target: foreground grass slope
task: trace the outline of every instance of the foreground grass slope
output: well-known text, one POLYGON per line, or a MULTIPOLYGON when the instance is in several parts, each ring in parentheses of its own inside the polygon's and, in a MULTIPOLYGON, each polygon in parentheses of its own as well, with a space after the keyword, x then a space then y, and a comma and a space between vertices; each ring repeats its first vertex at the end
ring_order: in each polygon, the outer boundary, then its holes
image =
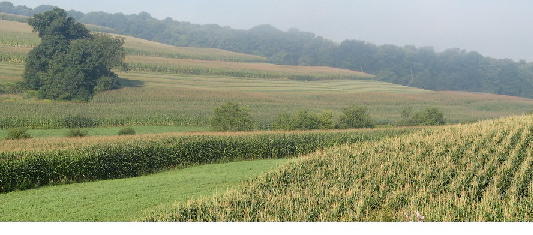
POLYGON ((77 184, 47 187, 31 190, 0 194, 0 221, 92 221, 136 221, 148 211, 171 206, 176 201, 184 202, 191 199, 225 192, 229 188, 237 188, 242 181, 252 179, 285 163, 290 160, 284 159, 269 159, 267 160, 249 161, 207 165, 183 169, 171 170, 152 175, 127 179, 111 180, 77 184))
POLYGON ((242 190, 236 190, 221 196, 182 203, 163 211, 150 214, 143 220, 150 221, 395 221, 418 220, 414 214, 418 212, 425 217, 424 221, 533 221, 533 159, 531 143, 533 139, 533 116, 529 115, 481 122, 467 125, 458 125, 425 130, 406 136, 389 138, 380 141, 340 146, 323 150, 291 163, 246 185, 242 190))

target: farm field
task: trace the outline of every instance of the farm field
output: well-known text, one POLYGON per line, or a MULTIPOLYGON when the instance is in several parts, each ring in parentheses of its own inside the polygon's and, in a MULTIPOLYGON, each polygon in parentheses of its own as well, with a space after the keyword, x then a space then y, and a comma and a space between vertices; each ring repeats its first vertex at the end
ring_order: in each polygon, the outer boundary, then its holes
MULTIPOLYGON (((209 131, 210 128, 206 126, 136 126, 132 127, 135 131, 135 135, 155 134, 162 133, 170 133, 183 132, 187 133, 194 132, 204 132, 209 131)), ((57 137, 64 137, 68 131, 68 129, 34 129, 28 131, 32 138, 57 137)), ((86 131, 88 134, 88 136, 116 136, 120 130, 125 127, 96 127, 94 128, 78 128, 82 131, 86 131)), ((7 137, 8 130, 0 130, 0 139, 7 137)))
POLYGON ((0 20, 0 221, 393 221, 422 220, 414 215, 419 212, 426 221, 532 221, 533 199, 533 147, 533 115, 533 99, 480 93, 422 90, 373 80, 375 76, 356 71, 323 67, 273 65, 261 57, 208 48, 179 48, 125 36, 126 61, 128 69, 114 71, 120 76, 121 88, 100 93, 88 102, 39 100, 34 92, 11 91, 22 78, 26 53, 41 42, 27 24, 0 20), (337 120, 343 108, 353 104, 366 106, 378 129, 314 131, 271 131, 278 115, 285 112, 295 114, 302 109, 315 113, 330 110, 337 120), (236 102, 249 111, 256 123, 253 132, 218 133, 210 132, 210 119, 215 108, 230 101, 236 102), (436 127, 393 127, 401 124, 402 111, 411 106, 414 111, 435 107, 442 111, 449 125, 436 127), (33 138, 21 140, 5 140, 8 130, 16 127, 25 127, 33 138), (81 127, 91 136, 82 138, 64 138, 67 129, 81 127), (116 136, 122 127, 133 127, 137 133, 132 136, 116 136))
POLYGON ((382 140, 337 146, 312 153, 248 183, 241 189, 228 192, 222 196, 209 197, 178 204, 171 208, 167 208, 146 217, 144 221, 532 221, 533 197, 533 159, 531 143, 533 139, 533 116, 528 115, 463 125, 456 125, 419 131, 406 136, 386 138, 382 140))
MULTIPOLYGON (((212 133, 208 135, 184 136, 155 135, 112 137, 94 137, 75 140, 81 142, 94 141, 86 145, 74 144, 67 138, 59 138, 73 146, 60 146, 60 142, 39 148, 24 147, 18 150, 4 145, 0 154, 0 200, 0 221, 124 221, 139 220, 151 212, 170 207, 176 201, 184 202, 190 199, 222 193, 228 188, 238 188, 240 182, 254 178, 263 173, 291 161, 297 156, 340 143, 370 141, 393 136, 411 133, 413 129, 397 128, 389 130, 329 131, 275 133, 212 133), (136 176, 131 174, 139 164, 155 166, 161 164, 160 159, 173 158, 177 163, 170 163, 171 168, 164 167, 162 172, 145 176, 149 170, 136 176), (97 174, 104 179, 113 179, 112 175, 125 179, 111 180, 103 180, 87 183, 74 183, 78 181, 84 182, 83 177, 97 174), (52 187, 44 183, 49 174, 65 174, 52 180, 52 187), (32 181, 44 186, 32 190, 28 182, 32 181), (73 173, 78 176, 78 180, 69 182, 68 177, 73 173), (24 188, 14 191, 10 191, 15 183, 24 188), (60 164, 52 167, 50 160, 60 164), (13 156, 8 153, 15 150, 13 156), (196 168, 199 163, 204 165, 196 168)), ((24 140, 10 142, 19 145, 29 144, 24 140)), ((47 138, 27 140, 47 143, 47 138)))
POLYGON ((0 221, 87 221, 137 221, 150 211, 160 208, 168 207, 177 201, 182 202, 205 195, 214 195, 224 192, 229 188, 238 188, 241 182, 254 178, 291 160, 283 159, 268 159, 266 160, 238 162, 206 165, 184 169, 171 170, 151 175, 134 178, 112 180, 46 187, 32 190, 14 192, 0 195, 0 221))
MULTIPOLYGON (((533 100, 515 97, 476 93, 430 91, 370 80, 368 76, 359 72, 325 67, 272 65, 255 56, 208 48, 179 48, 126 36, 126 60, 131 66, 130 71, 118 71, 123 88, 98 94, 89 102, 85 103, 36 100, 33 94, 0 94, 0 129, 27 127, 31 129, 66 129, 65 118, 78 117, 89 121, 91 126, 208 126, 214 109, 228 101, 236 102, 248 109, 256 122, 256 130, 272 130, 272 124, 279 114, 285 112, 294 113, 306 109, 312 112, 333 111, 335 117, 339 117, 341 108, 354 104, 367 106, 371 117, 380 125, 397 125, 401 119, 401 111, 411 106, 415 111, 430 107, 436 107, 443 111, 447 121, 451 123, 463 123, 525 113, 533 110, 533 100)), ((0 21, 0 28, 3 48, 0 54, 8 58, 22 55, 22 59, 10 60, 6 59, 0 62, 0 85, 7 85, 22 80, 24 54, 37 44, 39 39, 27 24, 9 21, 0 21), (12 53, 11 50, 23 50, 22 54, 12 53)))
MULTIPOLYGON (((343 80, 309 81, 250 79, 216 76, 184 75, 169 73, 131 72, 120 72, 124 88, 98 94, 89 103, 63 102, 54 102, 34 99, 23 95, 0 95, 0 104, 4 128, 19 126, 27 126, 31 128, 61 128, 60 123, 65 117, 82 115, 94 119, 97 126, 150 125, 207 125, 214 109, 228 101, 237 102, 248 108, 256 121, 259 129, 268 129, 279 113, 306 109, 316 112, 331 110, 338 116, 341 108, 353 104, 369 106, 369 113, 378 124, 396 124, 401 117, 401 111, 408 106, 418 109, 437 107, 442 109, 448 122, 467 122, 525 113, 533 110, 533 100, 515 97, 487 94, 440 91, 435 92, 369 80, 343 80)), ((23 65, 16 63, 0 63, 0 78, 11 81, 20 81, 23 65)))

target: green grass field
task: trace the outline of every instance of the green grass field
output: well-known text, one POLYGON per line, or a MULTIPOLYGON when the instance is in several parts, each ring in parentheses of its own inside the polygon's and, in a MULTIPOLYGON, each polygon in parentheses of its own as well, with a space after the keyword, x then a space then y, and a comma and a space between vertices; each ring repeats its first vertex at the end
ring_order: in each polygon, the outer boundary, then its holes
POLYGON ((118 221, 133 221, 138 220, 150 212, 159 209, 169 207, 176 202, 182 202, 203 196, 223 193, 229 188, 238 188, 241 182, 254 178, 289 161, 285 159, 267 160, 249 161, 207 165, 183 169, 171 170, 156 174, 134 178, 113 180, 45 187, 37 189, 0 194, 0 221, 118 221))

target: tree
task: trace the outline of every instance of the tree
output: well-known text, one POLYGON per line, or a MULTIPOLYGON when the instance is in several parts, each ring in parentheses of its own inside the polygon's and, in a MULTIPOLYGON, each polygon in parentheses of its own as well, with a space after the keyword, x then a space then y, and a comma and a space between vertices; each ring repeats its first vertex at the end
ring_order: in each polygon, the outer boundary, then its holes
POLYGON ((215 109, 214 114, 211 121, 212 128, 216 131, 249 131, 253 130, 254 122, 252 117, 247 110, 242 108, 236 103, 231 102, 227 102, 227 103, 215 109))
POLYGON ((75 22, 74 18, 68 17, 66 12, 62 9, 58 8, 31 17, 28 22, 39 35, 41 39, 41 44, 29 52, 23 77, 27 87, 32 90, 37 90, 40 98, 59 100, 72 100, 87 101, 98 92, 119 87, 118 76, 110 70, 122 64, 125 56, 123 47, 124 38, 115 38, 102 34, 93 34, 80 23, 75 22))
POLYGON ((373 128, 375 125, 369 114, 367 112, 367 107, 363 106, 352 105, 342 109, 342 116, 340 117, 339 126, 341 128, 373 128))
POLYGON ((444 116, 442 111, 441 111, 437 108, 427 108, 425 109, 417 112, 413 115, 412 119, 412 123, 415 125, 441 125, 445 124, 445 121, 444 116))
POLYGON ((333 111, 326 111, 319 113, 312 113, 305 109, 299 111, 295 117, 292 117, 290 113, 285 112, 280 114, 274 123, 274 129, 279 130, 302 130, 325 129, 334 129, 333 120, 333 111))
POLYGON ((441 125, 445 124, 444 113, 437 108, 427 108, 423 110, 418 111, 413 114, 411 106, 403 109, 402 114, 403 119, 400 123, 400 125, 407 125, 411 126, 420 125, 441 125))

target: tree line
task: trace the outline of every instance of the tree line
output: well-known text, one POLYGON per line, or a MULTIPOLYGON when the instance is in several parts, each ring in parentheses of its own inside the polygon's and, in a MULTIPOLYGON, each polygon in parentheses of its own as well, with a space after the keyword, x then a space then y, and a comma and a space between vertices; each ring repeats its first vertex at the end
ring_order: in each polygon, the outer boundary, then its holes
MULTIPOLYGON (((350 105, 341 109, 341 115, 337 118, 334 117, 333 111, 329 110, 318 113, 314 113, 304 109, 299 111, 294 115, 288 112, 280 113, 272 125, 274 130, 283 130, 288 131, 292 130, 343 129, 366 128, 373 128, 377 125, 371 117, 366 106, 350 105)), ((237 103, 231 102, 226 103, 216 108, 211 119, 211 125, 214 131, 251 131, 255 129, 255 125, 254 120, 249 110, 237 103)), ((437 108, 431 107, 414 112, 412 107, 406 107, 402 112, 402 117, 398 124, 400 126, 440 125, 446 124, 443 112, 437 108)))
MULTIPOLYGON (((193 47, 210 47, 262 56, 268 58, 269 62, 277 64, 300 65, 327 66, 361 71, 376 75, 378 80, 431 90, 458 90, 519 96, 533 98, 533 64, 522 60, 518 62, 508 59, 496 59, 484 56, 474 51, 467 51, 455 48, 437 52, 431 47, 400 46, 392 45, 379 45, 359 40, 348 40, 338 43, 312 33, 291 29, 285 32, 270 25, 260 25, 247 30, 239 30, 212 24, 202 25, 179 21, 168 18, 161 20, 154 18, 147 12, 129 15, 120 13, 112 14, 101 12, 84 13, 72 10, 67 13, 80 22, 116 29, 116 33, 133 36, 176 46, 193 47)), ((40 6, 34 9, 30 9, 24 6, 15 6, 8 2, 1 2, 0 12, 26 15, 30 16, 42 10, 53 8, 53 6, 40 6)))

